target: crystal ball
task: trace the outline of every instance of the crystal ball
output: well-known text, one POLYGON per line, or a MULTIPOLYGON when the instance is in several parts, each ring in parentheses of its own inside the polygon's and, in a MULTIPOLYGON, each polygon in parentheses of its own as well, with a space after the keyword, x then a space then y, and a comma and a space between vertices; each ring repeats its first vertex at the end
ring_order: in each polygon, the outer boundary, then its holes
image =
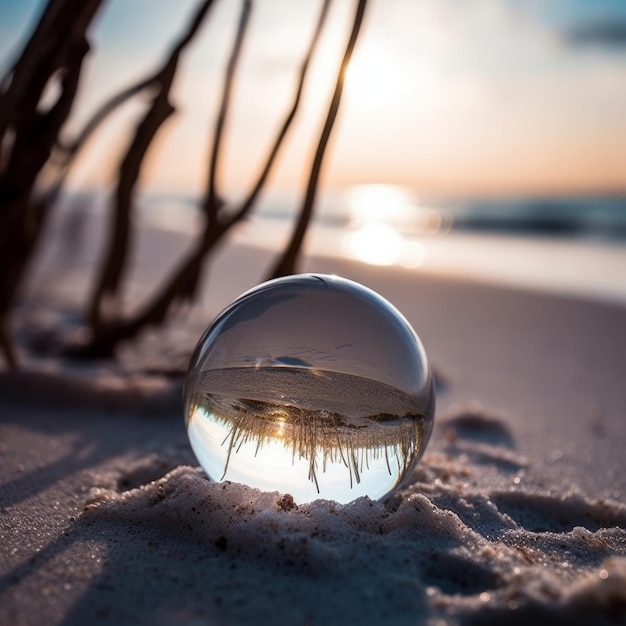
POLYGON ((398 488, 423 453, 432 431, 435 403, 433 377, 423 345, 408 321, 389 301, 367 287, 347 279, 323 274, 300 274, 268 281, 244 293, 223 311, 202 336, 191 359, 185 383, 186 426, 192 448, 205 473, 214 481, 235 481, 262 490, 289 493, 300 503, 322 498, 345 503, 363 495, 378 500, 398 488))

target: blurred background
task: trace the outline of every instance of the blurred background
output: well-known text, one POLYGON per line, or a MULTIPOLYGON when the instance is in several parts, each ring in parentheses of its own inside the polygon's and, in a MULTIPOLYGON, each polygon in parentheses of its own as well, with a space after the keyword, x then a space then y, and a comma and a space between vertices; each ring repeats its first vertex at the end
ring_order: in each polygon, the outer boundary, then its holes
MULTIPOLYGON (((323 172, 314 221, 305 242, 306 253, 578 294, 626 303, 626 3, 621 0, 371 0, 346 79, 344 96, 323 172)), ((198 232, 198 201, 206 184, 208 153, 218 108, 221 82, 238 22, 240 2, 220 0, 185 53, 170 95, 177 112, 164 125, 142 168, 136 220, 150 232, 184 238, 198 232)), ((321 6, 318 0, 265 0, 254 4, 234 89, 219 172, 220 192, 230 200, 242 198, 255 179, 288 105, 321 6)), ((74 135, 105 99, 155 70, 198 6, 197 0, 111 0, 103 5, 89 31, 90 48, 72 115, 62 133, 74 135)), ((231 240, 249 246, 277 250, 287 241, 302 200, 312 154, 328 104, 354 10, 354 2, 340 0, 333 3, 307 80, 302 106, 263 195, 250 218, 236 228, 231 240)), ((120 107, 95 134, 73 169, 49 230, 85 241, 101 240, 108 196, 132 129, 146 106, 141 97, 120 107)), ((19 54, 46 3, 40 0, 4 0, 0 6, 0 72, 3 76, 19 54)), ((68 252, 54 246, 42 253, 57 262, 68 252)), ((82 252, 94 256, 93 245, 82 252)))

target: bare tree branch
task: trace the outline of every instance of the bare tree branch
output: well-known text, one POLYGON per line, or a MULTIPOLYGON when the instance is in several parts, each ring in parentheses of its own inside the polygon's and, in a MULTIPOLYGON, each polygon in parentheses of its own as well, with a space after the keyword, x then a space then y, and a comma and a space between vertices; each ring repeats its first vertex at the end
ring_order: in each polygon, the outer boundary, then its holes
POLYGON ((317 46, 328 12, 330 0, 325 0, 312 38, 307 52, 300 69, 298 83, 292 105, 279 131, 257 182, 248 196, 239 209, 229 218, 207 220, 204 233, 196 247, 180 265, 165 286, 139 316, 146 323, 161 323, 165 318, 169 309, 175 302, 190 300, 195 296, 205 260, 226 232, 231 228, 249 212, 267 180, 275 159, 299 108, 304 85, 311 59, 317 46))
POLYGON ((133 337, 145 327, 162 323, 173 305, 193 298, 199 285, 203 267, 209 255, 213 252, 228 230, 244 217, 249 212, 267 180, 279 151, 295 118, 300 102, 311 59, 317 47, 331 0, 324 0, 318 21, 306 55, 300 68, 297 86, 292 104, 281 126, 257 181, 249 194, 238 209, 230 217, 225 213, 217 214, 212 221, 207 218, 204 231, 193 250, 179 265, 156 296, 132 319, 103 325, 93 336, 88 345, 81 348, 78 353, 83 356, 106 356, 111 355, 119 342, 133 337))
POLYGON ((304 200, 297 223, 289 243, 285 250, 269 274, 270 279, 294 273, 306 232, 313 213, 318 186, 320 174, 329 139, 334 125, 341 100, 345 79, 345 75, 358 37, 367 3, 367 0, 359 0, 355 14, 351 33, 338 74, 335 88, 325 123, 319 141, 313 162, 304 200))
MULTIPOLYGON (((90 301, 88 313, 88 320, 92 330, 102 324, 102 303, 105 297, 117 294, 127 263, 131 232, 130 223, 136 185, 140 174, 142 164, 154 138, 164 123, 175 110, 169 101, 169 96, 181 54, 186 46, 193 39, 213 0, 205 0, 182 38, 174 48, 162 68, 152 77, 141 82, 120 94, 117 100, 109 101, 117 105, 121 103, 120 96, 132 95, 137 89, 145 87, 153 83, 158 86, 158 91, 143 119, 135 131, 135 135, 120 166, 117 188, 115 194, 115 210, 107 250, 98 280, 90 301)), ((113 109, 109 108, 105 111, 105 115, 113 109)), ((97 124, 98 120, 91 118, 97 124)), ((92 122, 91 129, 95 128, 92 122)))
POLYGON ((66 46, 83 36, 103 0, 50 0, 47 5, 35 29, 20 56, 1 81, 4 90, 0 97, 0 141, 4 138, 7 129, 28 121, 37 107, 44 89, 56 71, 63 68, 66 46))
POLYGON ((15 360, 8 329, 10 311, 50 207, 43 198, 33 199, 34 185, 43 167, 47 163, 62 127, 70 114, 76 93, 84 57, 89 49, 86 32, 102 0, 51 0, 23 52, 2 82, 3 91, 0 97, 0 248, 0 317, 3 327, 0 343, 9 363, 15 360), (57 82, 59 94, 56 101, 46 110, 42 110, 42 97, 48 85, 53 81, 57 82))
POLYGON ((130 224, 135 188, 143 161, 153 139, 164 122, 175 110, 169 102, 168 96, 176 65, 174 61, 171 66, 169 78, 161 83, 161 88, 144 118, 137 128, 134 138, 120 166, 118 182, 115 193, 115 206, 107 249, 96 287, 91 298, 88 315, 89 324, 93 327, 99 326, 101 319, 101 307, 103 298, 116 294, 126 266, 130 244, 130 224))
POLYGON ((233 214, 231 220, 233 224, 244 218, 251 209, 265 184, 270 173, 281 146, 296 115, 300 103, 306 77, 311 60, 318 43, 332 0, 324 0, 315 30, 306 55, 300 67, 298 85, 293 103, 276 137, 265 164, 253 188, 237 210, 233 214))
POLYGON ((217 170, 220 162, 220 151, 225 123, 230 106, 230 100, 235 74, 239 61, 243 43, 248 24, 251 7, 251 0, 244 0, 242 7, 237 33, 226 70, 220 107, 215 126, 209 169, 208 188, 203 207, 209 223, 216 220, 221 204, 216 187, 217 170))
POLYGON ((196 34, 214 0, 204 0, 185 33, 173 48, 166 63, 158 70, 149 76, 126 88, 106 101, 92 116, 78 134, 75 140, 68 144, 58 144, 63 154, 63 169, 67 170, 89 138, 106 118, 125 102, 139 93, 161 82, 171 60, 180 56, 184 49, 196 34))

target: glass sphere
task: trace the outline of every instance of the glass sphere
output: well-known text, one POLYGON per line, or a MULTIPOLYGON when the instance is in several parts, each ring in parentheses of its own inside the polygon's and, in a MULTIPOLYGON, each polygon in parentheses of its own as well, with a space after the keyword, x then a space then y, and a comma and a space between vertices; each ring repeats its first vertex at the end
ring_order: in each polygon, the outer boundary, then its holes
POLYGON ((355 282, 332 275, 302 274, 268 281, 243 294, 227 307, 202 336, 192 357, 185 383, 186 429, 196 457, 209 477, 215 481, 231 480, 264 490, 291 494, 298 503, 323 498, 345 503, 364 495, 379 500, 400 485, 424 451, 432 430, 435 402, 433 378, 422 343, 404 316, 382 296, 355 282))

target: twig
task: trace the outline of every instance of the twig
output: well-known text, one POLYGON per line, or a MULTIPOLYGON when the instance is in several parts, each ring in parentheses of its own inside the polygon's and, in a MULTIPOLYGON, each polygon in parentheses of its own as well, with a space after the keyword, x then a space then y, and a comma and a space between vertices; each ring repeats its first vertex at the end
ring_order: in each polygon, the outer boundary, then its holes
MULTIPOLYGON (((156 295, 135 317, 125 321, 118 321, 102 327, 93 335, 90 343, 74 353, 83 356, 107 356, 113 353, 117 344, 121 341, 131 339, 146 326, 159 324, 164 321, 170 309, 175 303, 192 299, 196 292, 202 273, 202 269, 208 257, 229 229, 246 216, 249 212, 267 180, 280 149, 296 116, 301 100, 303 89, 311 59, 317 47, 326 18, 331 0, 324 0, 318 21, 306 55, 300 68, 297 86, 292 104, 268 154, 265 164, 256 182, 242 204, 230 215, 225 212, 217 214, 212 221, 207 218, 204 230, 195 247, 177 268, 156 295)), ((205 206, 209 206, 210 191, 206 191, 205 206)))
POLYGON ((207 220, 205 230, 197 246, 183 262, 153 301, 144 310, 139 317, 146 323, 162 323, 170 307, 178 300, 191 300, 196 292, 204 262, 222 237, 238 222, 248 214, 266 182, 273 165, 299 107, 303 90, 311 59, 317 46, 327 16, 330 0, 325 0, 310 44, 300 69, 298 83, 292 105, 276 137, 257 182, 239 208, 229 217, 225 216, 220 220, 207 220))
POLYGON ((89 49, 86 32, 102 0, 51 0, 23 52, 2 82, 4 90, 0 97, 0 244, 0 315, 4 328, 0 345, 10 363, 14 358, 8 328, 10 311, 50 207, 43 197, 33 201, 33 189, 40 172, 49 159, 61 129, 69 115, 74 101, 84 58, 89 49), (59 81, 60 93, 56 102, 46 111, 40 111, 41 99, 47 85, 54 80, 59 81))
POLYGON ((366 6, 368 0, 359 0, 355 14, 351 33, 338 74, 335 88, 325 123, 318 144, 311 169, 303 204, 299 214, 298 220, 289 243, 285 250, 269 274, 270 279, 294 273, 306 232, 313 213, 320 174, 329 139, 335 122, 341 99, 345 80, 345 75, 358 37, 366 6))
POLYGON ((152 78, 141 82, 120 94, 117 99, 108 102, 109 107, 99 110, 100 118, 92 118, 91 130, 112 110, 111 103, 116 106, 121 103, 122 99, 153 83, 158 85, 159 89, 143 119, 136 129, 135 135, 120 166, 118 182, 115 194, 115 208, 106 255, 89 305, 88 320, 92 330, 102 325, 102 302, 108 296, 114 296, 117 292, 126 267, 130 245, 131 230, 130 225, 135 189, 143 162, 154 138, 163 124, 175 110, 169 101, 169 95, 177 69, 181 53, 197 32, 213 0, 205 0, 182 38, 172 51, 164 65, 152 78))
POLYGON ((233 213, 231 221, 233 225, 245 217, 255 202, 266 182, 279 151, 298 110, 300 103, 306 77, 312 57, 317 47, 330 6, 332 0, 324 0, 315 30, 306 55, 300 67, 298 85, 293 103, 276 137, 265 164, 255 184, 248 195, 237 210, 233 213))
POLYGON ((237 32, 225 74, 224 83, 219 112, 216 120, 209 167, 208 187, 203 207, 209 224, 215 221, 222 203, 216 189, 216 181, 217 171, 220 161, 220 151, 225 123, 230 106, 230 99, 236 70, 239 64, 240 56, 252 6, 251 0, 244 0, 239 21, 237 32))
MULTIPOLYGON (((167 62, 158 70, 149 76, 126 88, 106 101, 91 117, 71 143, 59 143, 57 147, 60 151, 62 173, 59 179, 63 178, 81 150, 92 135, 106 118, 125 102, 139 93, 161 82, 162 77, 167 68, 167 62)), ((168 57, 168 61, 174 57, 178 57, 197 32, 214 0, 204 0, 201 5, 185 34, 176 44, 168 57)))

